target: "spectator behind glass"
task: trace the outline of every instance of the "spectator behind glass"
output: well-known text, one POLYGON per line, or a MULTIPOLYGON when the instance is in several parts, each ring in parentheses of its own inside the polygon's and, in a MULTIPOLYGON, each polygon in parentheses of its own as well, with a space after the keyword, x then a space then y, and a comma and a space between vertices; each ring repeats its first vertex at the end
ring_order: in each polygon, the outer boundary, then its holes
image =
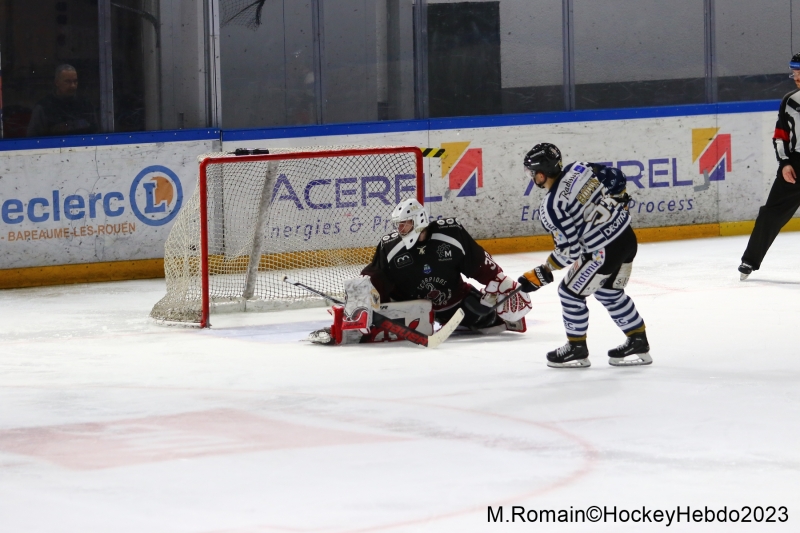
POLYGON ((33 110, 27 133, 28 137, 45 136, 53 136, 94 133, 98 131, 97 122, 93 107, 89 101, 77 95, 78 81, 78 76, 75 68, 67 64, 62 64, 55 69, 54 92, 37 103, 33 110))

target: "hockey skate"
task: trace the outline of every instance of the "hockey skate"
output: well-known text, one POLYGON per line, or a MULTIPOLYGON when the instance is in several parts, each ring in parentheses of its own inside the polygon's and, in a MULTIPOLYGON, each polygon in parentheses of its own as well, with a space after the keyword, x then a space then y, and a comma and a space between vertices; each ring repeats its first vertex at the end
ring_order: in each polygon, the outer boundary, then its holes
POLYGON ((640 332, 627 337, 625 343, 613 349, 609 350, 609 364, 613 366, 631 366, 648 365, 652 363, 652 359, 649 354, 650 349, 645 332, 640 332))
POLYGON ((547 366, 555 368, 583 368, 591 366, 588 356, 589 354, 585 339, 584 341, 570 341, 563 346, 547 354, 547 366))
POLYGON ((753 267, 749 264, 743 261, 738 268, 738 270, 740 273, 740 281, 746 280, 753 270, 753 267))

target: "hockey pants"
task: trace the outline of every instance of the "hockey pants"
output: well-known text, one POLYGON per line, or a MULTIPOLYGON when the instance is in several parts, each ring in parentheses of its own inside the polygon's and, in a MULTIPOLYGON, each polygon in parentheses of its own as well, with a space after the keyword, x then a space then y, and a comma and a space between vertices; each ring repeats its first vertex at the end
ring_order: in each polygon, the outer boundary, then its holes
POLYGON ((589 312, 586 302, 586 297, 592 294, 606 309, 616 324, 624 333, 629 334, 644 330, 644 322, 638 312, 632 299, 624 293, 624 289, 628 282, 638 247, 637 239, 631 227, 627 227, 619 237, 600 250, 582 255, 572 266, 567 274, 559 285, 558 293, 561 301, 563 319, 568 339, 573 341, 585 340, 589 322, 589 312))

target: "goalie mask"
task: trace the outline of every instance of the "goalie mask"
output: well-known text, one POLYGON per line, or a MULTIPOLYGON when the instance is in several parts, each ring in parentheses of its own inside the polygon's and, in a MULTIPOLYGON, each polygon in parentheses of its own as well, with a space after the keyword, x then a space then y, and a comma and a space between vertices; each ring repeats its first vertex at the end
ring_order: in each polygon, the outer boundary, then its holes
POLYGON ((429 224, 429 216, 427 208, 421 204, 415 199, 406 199, 399 204, 394 210, 391 215, 391 220, 401 237, 406 248, 410 250, 416 243, 421 233, 429 224))

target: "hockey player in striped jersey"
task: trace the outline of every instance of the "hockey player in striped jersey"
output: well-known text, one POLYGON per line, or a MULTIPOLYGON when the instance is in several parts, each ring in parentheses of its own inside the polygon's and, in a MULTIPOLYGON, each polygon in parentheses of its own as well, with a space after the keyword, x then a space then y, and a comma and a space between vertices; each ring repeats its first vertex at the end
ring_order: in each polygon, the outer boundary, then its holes
POLYGON ((627 337, 625 343, 609 351, 609 364, 617 366, 644 365, 652 363, 644 323, 631 299, 623 292, 631 273, 632 263, 637 251, 637 239, 630 225, 630 217, 626 208, 629 198, 625 190, 626 178, 620 170, 599 164, 576 162, 563 167, 561 153, 555 145, 543 143, 533 147, 524 158, 524 165, 528 176, 539 187, 547 190, 539 210, 540 221, 554 238, 555 248, 545 263, 524 274, 518 280, 525 291, 532 292, 553 281, 552 271, 572 265, 560 284, 558 289, 568 341, 565 345, 547 354, 548 367, 590 367, 586 342, 589 314, 585 299, 592 294, 608 311, 614 321, 627 337))

